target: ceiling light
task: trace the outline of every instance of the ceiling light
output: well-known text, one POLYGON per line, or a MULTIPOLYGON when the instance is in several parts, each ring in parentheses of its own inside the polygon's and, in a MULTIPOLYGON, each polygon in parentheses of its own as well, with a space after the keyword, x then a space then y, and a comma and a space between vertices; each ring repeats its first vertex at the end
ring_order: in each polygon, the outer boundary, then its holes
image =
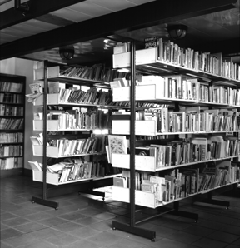
POLYGON ((179 39, 185 37, 187 33, 187 26, 183 25, 174 25, 170 26, 167 28, 170 38, 177 39, 179 39))

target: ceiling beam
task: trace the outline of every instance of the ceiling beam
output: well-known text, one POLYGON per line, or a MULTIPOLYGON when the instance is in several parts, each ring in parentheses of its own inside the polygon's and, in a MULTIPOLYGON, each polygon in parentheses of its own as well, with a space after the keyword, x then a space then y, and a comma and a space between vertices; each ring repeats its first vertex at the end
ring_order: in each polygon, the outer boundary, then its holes
POLYGON ((101 37, 105 37, 111 35, 116 31, 123 30, 128 30, 150 26, 162 23, 172 22, 213 12, 216 12, 232 8, 237 0, 203 0, 199 1, 187 0, 169 0, 165 1, 157 1, 144 4, 133 8, 129 8, 118 12, 108 14, 104 16, 87 20, 83 22, 73 24, 66 27, 62 27, 51 31, 20 39, 10 43, 6 43, 0 46, 0 59, 4 59, 9 57, 20 56, 36 51, 46 50, 55 47, 66 45, 77 42, 82 42, 101 37))
POLYGON ((79 2, 83 2, 87 0, 34 0, 29 0, 28 3, 30 7, 30 9, 24 16, 21 11, 17 10, 13 7, 1 12, 0 17, 0 30, 14 25, 18 23, 24 22, 31 19, 38 17, 65 7, 70 6, 79 2))

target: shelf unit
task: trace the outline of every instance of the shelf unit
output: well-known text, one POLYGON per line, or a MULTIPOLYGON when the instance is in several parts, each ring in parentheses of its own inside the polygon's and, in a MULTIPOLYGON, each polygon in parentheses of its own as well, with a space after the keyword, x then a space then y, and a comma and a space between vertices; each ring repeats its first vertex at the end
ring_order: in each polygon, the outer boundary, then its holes
MULTIPOLYGON (((48 193, 49 189, 55 186, 59 186, 65 187, 73 185, 79 185, 78 193, 86 193, 99 196, 104 200, 105 194, 104 192, 99 192, 92 189, 102 186, 112 185, 112 181, 115 174, 109 174, 109 164, 105 169, 106 176, 100 174, 97 177, 92 174, 93 177, 77 177, 74 179, 69 179, 69 175, 66 180, 62 180, 63 172, 60 178, 58 174, 48 171, 48 158, 54 159, 58 162, 65 158, 83 159, 91 163, 98 161, 98 157, 107 160, 106 157, 105 147, 102 142, 102 150, 100 151, 95 150, 84 152, 80 152, 75 149, 75 153, 65 152, 61 153, 59 145, 61 142, 62 138, 66 138, 70 141, 85 139, 90 136, 97 139, 97 137, 104 139, 104 134, 95 135, 96 130, 102 130, 103 127, 101 123, 100 127, 90 127, 86 126, 82 129, 78 124, 73 128, 61 128, 59 123, 61 122, 60 119, 49 120, 47 116, 51 111, 52 106, 63 109, 62 113, 70 111, 71 113, 73 107, 78 107, 78 113, 85 113, 87 109, 91 108, 92 111, 105 108, 106 109, 112 109, 114 106, 101 105, 97 104, 79 104, 68 102, 61 102, 59 93, 48 92, 49 88, 49 82, 61 82, 61 86, 66 90, 68 86, 77 85, 81 87, 86 86, 101 88, 108 88, 108 83, 88 79, 59 76, 59 67, 47 67, 47 61, 44 61, 44 67, 34 71, 36 82, 40 82, 44 90, 42 94, 33 101, 33 105, 37 107, 42 106, 42 119, 38 120, 33 120, 33 131, 38 132, 42 132, 42 144, 32 146, 33 152, 33 156, 42 156, 42 171, 32 169, 32 175, 33 181, 38 181, 42 182, 43 188, 43 197, 39 197, 33 196, 31 201, 58 209, 58 202, 48 200, 48 193), (51 139, 55 139, 58 145, 56 146, 48 145, 51 139), (52 132, 57 132, 57 135, 51 135, 52 132), (86 109, 82 112, 81 112, 82 108, 86 109)), ((101 120, 97 122, 102 123, 101 120)))
MULTIPOLYGON (((209 198, 209 203, 228 207, 230 202, 219 202, 211 198, 211 192, 219 188, 237 184, 240 180, 229 182, 225 185, 222 185, 211 188, 201 190, 197 187, 194 193, 166 201, 165 202, 164 198, 160 201, 155 193, 144 191, 140 191, 136 181, 138 180, 137 171, 147 173, 162 173, 168 171, 175 171, 184 168, 192 167, 196 168, 200 165, 214 162, 229 161, 239 159, 238 148, 235 150, 235 154, 218 158, 184 163, 171 166, 164 166, 158 167, 154 156, 148 156, 136 155, 135 149, 137 142, 135 139, 137 135, 144 136, 163 136, 167 138, 180 135, 184 137, 198 135, 207 135, 226 134, 230 133, 235 135, 239 134, 239 127, 233 130, 219 131, 175 132, 158 132, 156 120, 147 120, 142 121, 136 120, 136 114, 135 101, 144 101, 168 103, 176 105, 189 106, 196 104, 202 106, 217 107, 226 109, 231 108, 239 108, 240 106, 234 104, 230 104, 213 102, 202 102, 198 99, 192 100, 163 97, 162 92, 161 84, 154 83, 145 85, 136 85, 132 83, 130 87, 113 88, 113 101, 130 101, 131 109, 131 115, 125 119, 118 120, 118 117, 112 121, 112 133, 115 135, 130 135, 130 154, 112 154, 112 165, 118 167, 125 169, 130 170, 130 181, 127 182, 128 186, 113 186, 112 196, 114 200, 130 203, 130 221, 129 225, 115 221, 111 222, 113 230, 121 230, 150 239, 154 241, 156 237, 156 231, 143 229, 136 226, 136 205, 144 207, 155 208, 173 203, 174 210, 172 213, 176 215, 183 216, 197 220, 198 218, 197 214, 191 213, 184 211, 179 211, 179 201, 200 194, 208 194, 209 198)), ((135 42, 131 41, 131 52, 117 54, 113 54, 113 68, 130 68, 131 74, 131 81, 136 83, 136 71, 150 75, 160 75, 166 76, 179 74, 202 79, 209 83, 209 81, 225 80, 227 86, 238 86, 239 81, 199 71, 193 70, 172 64, 159 61, 157 47, 136 51, 135 42)), ((162 144, 161 140, 153 142, 150 140, 145 142, 143 141, 137 143, 141 146, 153 144, 162 144)), ((240 141, 236 141, 237 147, 240 141)))
POLYGON ((25 107, 25 91, 26 77, 0 73, 0 148, 1 152, 0 159, 0 177, 5 177, 15 175, 20 175, 23 173, 24 161, 24 129, 25 107))

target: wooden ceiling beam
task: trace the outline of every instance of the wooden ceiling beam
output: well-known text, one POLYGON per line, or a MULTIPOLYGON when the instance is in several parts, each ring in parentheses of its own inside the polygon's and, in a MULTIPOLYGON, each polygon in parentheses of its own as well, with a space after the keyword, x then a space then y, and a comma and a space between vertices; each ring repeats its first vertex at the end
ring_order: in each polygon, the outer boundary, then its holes
POLYGON ((209 13, 221 11, 228 9, 233 8, 236 0, 203 0, 199 1, 187 0, 169 0, 165 1, 157 1, 144 4, 136 7, 130 8, 117 12, 108 14, 101 17, 95 18, 78 23, 75 23, 66 27, 62 27, 51 31, 20 39, 10 43, 6 43, 0 46, 0 59, 4 59, 10 57, 22 56, 36 51, 40 51, 49 49, 78 42, 82 42, 101 37, 105 37, 114 34, 115 31, 124 30, 130 30, 155 25, 157 24, 177 21, 188 18, 203 15, 209 13))
POLYGON ((10 8, 0 13, 0 30, 28 20, 38 17, 65 7, 67 7, 77 3, 87 1, 85 0, 34 0, 30 0, 27 2, 30 8, 30 10, 23 15, 22 12, 14 8, 10 8))

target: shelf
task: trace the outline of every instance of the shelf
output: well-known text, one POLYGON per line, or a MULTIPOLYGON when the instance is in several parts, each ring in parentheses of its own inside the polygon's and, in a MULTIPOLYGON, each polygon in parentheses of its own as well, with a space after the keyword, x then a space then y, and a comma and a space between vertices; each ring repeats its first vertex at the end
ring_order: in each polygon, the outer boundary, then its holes
MULTIPOLYGON (((63 185, 76 183, 83 182, 96 181, 110 178, 120 175, 110 175, 102 177, 98 177, 82 179, 69 181, 59 182, 58 179, 59 178, 58 174, 54 174, 54 173, 47 172, 47 184, 49 184, 57 186, 63 185)), ((34 181, 38 181, 42 182, 42 171, 38 171, 32 170, 32 180, 34 181)))
POLYGON ((180 135, 195 134, 207 134, 222 133, 237 132, 239 131, 196 131, 194 132, 157 132, 156 136, 157 135, 180 135))
POLYGON ((0 118, 23 118, 23 116, 11 116, 7 115, 9 116, 0 116, 0 118))
MULTIPOLYGON (((195 70, 177 65, 170 63, 166 63, 158 60, 157 55, 157 47, 152 48, 144 49, 136 51, 136 67, 137 71, 138 71, 150 74, 159 74, 159 73, 168 75, 177 74, 183 74, 188 76, 214 80, 215 81, 228 81, 233 83, 236 85, 240 83, 240 81, 229 78, 227 78, 198 70, 195 70)), ((113 68, 117 68, 130 67, 130 51, 125 53, 116 54, 112 54, 113 68)))
MULTIPOLYGON (((73 154, 64 155, 58 155, 59 151, 58 147, 51 146, 47 146, 47 157, 58 158, 76 157, 90 156, 94 156, 101 155, 106 154, 102 152, 89 153, 73 154)), ((34 145, 36 146, 32 146, 33 156, 42 156, 43 152, 42 146, 40 145, 34 145)))
POLYGON ((23 144, 23 142, 0 142, 0 146, 3 145, 16 145, 23 144))
MULTIPOLYGON (((236 158, 238 156, 232 156, 209 160, 192 162, 184 164, 177 165, 171 166, 164 166, 158 167, 156 166, 156 162, 154 156, 145 156, 135 155, 135 169, 138 171, 143 171, 152 172, 169 170, 173 170, 181 167, 185 167, 202 163, 212 162, 225 160, 228 159, 236 158)), ((130 169, 130 154, 112 154, 112 166, 115 167, 119 168, 130 169)))
POLYGON ((0 93, 5 93, 18 94, 22 94, 23 96, 24 92, 10 92, 4 91, 0 91, 0 93))
POLYGON ((18 157, 23 157, 23 155, 17 155, 15 156, 2 156, 1 159, 9 158, 18 157))
POLYGON ((0 129, 0 132, 23 132, 23 129, 0 129))
POLYGON ((24 103, 12 103, 4 102, 0 102, 0 104, 11 105, 13 105, 24 106, 24 103))
MULTIPOLYGON (((185 197, 179 198, 169 201, 165 201, 159 202, 156 198, 154 194, 154 193, 135 190, 135 204, 139 206, 143 206, 151 208, 156 208, 160 206, 164 206, 174 202, 183 200, 187 198, 195 196, 200 194, 204 194, 206 193, 223 187, 232 185, 238 183, 238 181, 234 182, 226 185, 218 186, 214 188, 191 194, 185 197)), ((116 186, 112 186, 112 200, 116 201, 120 201, 128 203, 130 203, 130 192, 129 188, 120 187, 116 186)))
MULTIPOLYGON (((106 108, 113 108, 115 109, 124 108, 124 107, 103 105, 98 104, 86 103, 81 103, 65 102, 61 102, 58 93, 53 93, 51 94, 47 94, 47 105, 50 106, 65 106, 82 107, 89 107, 106 108)), ((42 106, 43 101, 43 97, 42 95, 38 97, 33 103, 34 106, 42 106)))
MULTIPOLYGON (((83 131, 88 131, 88 132, 93 130, 95 129, 62 129, 58 128, 59 122, 58 120, 48 120, 47 123, 47 131, 80 131, 85 132, 83 131)), ((33 131, 42 131, 43 127, 43 121, 41 120, 33 120, 33 131)))
MULTIPOLYGON (((157 134, 157 126, 155 121, 135 121, 136 125, 136 131, 135 129, 136 135, 145 136, 156 136, 157 134)), ((112 134, 129 135, 130 135, 130 121, 128 120, 118 121, 120 120, 112 120, 112 134)))

